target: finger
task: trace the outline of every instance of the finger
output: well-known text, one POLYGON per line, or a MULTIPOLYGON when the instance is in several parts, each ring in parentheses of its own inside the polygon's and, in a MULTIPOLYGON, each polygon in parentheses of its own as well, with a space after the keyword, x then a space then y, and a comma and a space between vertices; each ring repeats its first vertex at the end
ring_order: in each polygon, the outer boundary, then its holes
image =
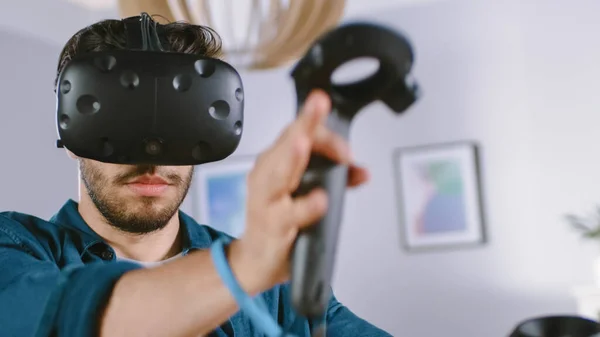
POLYGON ((273 148, 284 147, 289 146, 289 143, 301 136, 308 137, 311 141, 319 125, 324 123, 329 112, 331 104, 328 96, 322 90, 316 90, 309 95, 304 103, 300 108, 300 111, 295 121, 287 127, 274 144, 273 148))
POLYGON ((324 127, 327 115, 329 113, 331 104, 329 98, 324 92, 317 90, 310 94, 302 108, 298 118, 288 129, 285 133, 280 142, 277 142, 276 148, 273 153, 278 154, 281 152, 287 154, 287 158, 280 157, 292 171, 290 174, 289 181, 299 180, 308 163, 314 138, 318 135, 318 130, 324 127))
POLYGON ((305 195, 295 198, 292 205, 291 216, 293 225, 298 228, 303 228, 311 225, 315 223, 325 215, 328 203, 326 192, 322 189, 315 189, 305 195))
POLYGON ((356 187, 361 185, 367 182, 370 178, 368 170, 365 168, 354 165, 349 166, 348 177, 348 186, 351 187, 356 187))
MULTIPOLYGON (((348 170, 347 185, 349 187, 356 187, 363 184, 367 182, 369 178, 369 173, 367 169, 353 164, 349 164, 348 170)), ((303 180, 301 179, 297 181, 290 181, 290 191, 296 191, 299 187, 303 180)), ((303 174, 306 172, 304 171, 299 174, 303 174)), ((330 158, 335 155, 331 155, 330 158)), ((303 169, 302 167, 298 169, 303 169)))
MULTIPOLYGON (((343 164, 349 164, 352 160, 352 154, 349 146, 346 140, 338 134, 327 128, 324 124, 318 125, 314 135, 312 146, 311 153, 316 153, 326 157, 331 160, 343 164)), ((306 168, 306 163, 302 163, 296 167, 296 170, 293 175, 294 177, 303 175, 306 168)), ((292 191, 298 188, 300 181, 295 179, 293 179, 288 182, 290 183, 289 190, 292 191)))
POLYGON ((313 151, 325 156, 334 161, 344 164, 349 164, 352 160, 352 153, 347 141, 341 136, 323 125, 322 125, 317 128, 313 143, 313 151))
POLYGON ((300 113, 295 123, 292 124, 292 134, 296 131, 308 135, 311 139, 314 135, 318 126, 324 122, 331 109, 331 102, 329 97, 323 90, 314 90, 307 98, 301 109, 300 113))
POLYGON ((323 124, 330 109, 330 102, 328 96, 320 90, 311 94, 307 99, 296 121, 290 125, 277 141, 273 147, 266 152, 260 163, 261 167, 257 169, 257 173, 260 172, 260 176, 256 177, 256 183, 263 185, 267 194, 272 197, 276 197, 282 194, 290 192, 290 183, 299 180, 308 163, 311 151, 312 140, 319 125, 323 124))

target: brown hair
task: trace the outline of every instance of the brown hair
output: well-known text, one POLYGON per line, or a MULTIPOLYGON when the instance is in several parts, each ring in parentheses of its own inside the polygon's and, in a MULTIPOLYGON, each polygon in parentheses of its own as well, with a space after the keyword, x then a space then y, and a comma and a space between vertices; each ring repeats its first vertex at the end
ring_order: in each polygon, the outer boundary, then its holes
MULTIPOLYGON (((69 61, 77 55, 85 53, 125 49, 127 36, 126 35, 124 23, 120 20, 103 20, 82 29, 70 38, 60 54, 54 86, 56 88, 59 75, 69 61)), ((162 25, 169 48, 173 52, 185 53, 217 58, 222 57, 222 42, 220 36, 212 29, 206 26, 194 25, 182 22, 175 22, 162 25)))

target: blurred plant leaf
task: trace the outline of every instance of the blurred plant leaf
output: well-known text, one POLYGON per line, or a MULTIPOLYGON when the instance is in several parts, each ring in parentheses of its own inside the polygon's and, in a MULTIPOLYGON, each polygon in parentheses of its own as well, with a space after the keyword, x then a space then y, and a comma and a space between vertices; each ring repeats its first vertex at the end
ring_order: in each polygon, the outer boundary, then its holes
POLYGON ((583 237, 588 238, 600 238, 600 205, 597 205, 595 211, 591 216, 586 218, 572 214, 567 214, 564 219, 575 229, 583 233, 583 237))

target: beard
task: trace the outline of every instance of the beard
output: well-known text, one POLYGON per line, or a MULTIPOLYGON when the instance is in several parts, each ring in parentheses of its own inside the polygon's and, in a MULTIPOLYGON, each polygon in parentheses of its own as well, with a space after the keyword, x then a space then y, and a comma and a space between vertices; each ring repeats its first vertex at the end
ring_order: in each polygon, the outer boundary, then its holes
POLYGON ((164 166, 144 165, 131 166, 129 170, 115 177, 107 177, 99 166, 88 159, 79 159, 79 167, 81 174, 81 178, 93 203, 101 214, 110 225, 121 231, 132 234, 141 235, 151 233, 163 229, 178 211, 189 190, 193 175, 193 167, 185 177, 167 170, 164 166), (159 174, 166 179, 174 186, 177 192, 175 197, 165 201, 152 197, 142 197, 130 198, 120 195, 119 190, 130 180, 146 174, 159 174))

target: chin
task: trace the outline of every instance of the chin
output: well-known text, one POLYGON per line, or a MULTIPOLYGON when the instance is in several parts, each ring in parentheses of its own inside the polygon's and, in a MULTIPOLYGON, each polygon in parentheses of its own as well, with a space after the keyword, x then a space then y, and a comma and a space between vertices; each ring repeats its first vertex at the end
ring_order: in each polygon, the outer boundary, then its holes
MULTIPOLYGON (((137 208, 141 208, 146 210, 153 209, 159 211, 170 207, 167 207, 175 202, 171 198, 161 197, 148 197, 144 196, 140 197, 138 196, 132 200, 137 208)), ((129 201, 128 203, 132 204, 129 201)))
POLYGON ((178 213, 179 207, 172 199, 160 198, 150 198, 146 197, 135 202, 124 203, 127 209, 126 213, 128 218, 134 218, 151 222, 154 220, 158 220, 160 222, 165 222, 178 213))

